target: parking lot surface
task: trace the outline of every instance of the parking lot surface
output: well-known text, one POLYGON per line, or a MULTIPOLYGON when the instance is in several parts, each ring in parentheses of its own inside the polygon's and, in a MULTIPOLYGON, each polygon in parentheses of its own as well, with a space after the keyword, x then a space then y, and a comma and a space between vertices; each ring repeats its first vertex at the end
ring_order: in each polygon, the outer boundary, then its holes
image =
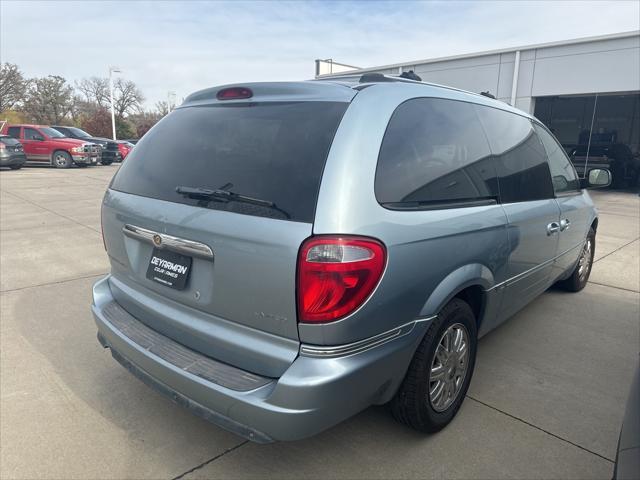
POLYGON ((324 478, 611 478, 620 423, 639 348, 640 284, 640 198, 634 193, 599 191, 592 194, 600 210, 596 257, 590 283, 579 295, 552 289, 480 341, 476 369, 467 398, 454 422, 438 435, 421 435, 395 423, 382 407, 372 408, 316 437, 301 442, 255 445, 200 419, 143 385, 115 362, 98 344, 90 309, 92 283, 108 272, 108 260, 101 241, 99 212, 102 195, 117 166, 84 169, 0 171, 0 477, 7 478, 324 478))

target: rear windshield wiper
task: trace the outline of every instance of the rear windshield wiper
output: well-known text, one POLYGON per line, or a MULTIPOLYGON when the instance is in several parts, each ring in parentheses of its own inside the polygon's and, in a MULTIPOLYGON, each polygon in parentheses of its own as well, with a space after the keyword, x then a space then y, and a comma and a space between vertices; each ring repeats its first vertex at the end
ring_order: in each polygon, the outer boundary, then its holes
POLYGON ((178 194, 184 195, 190 198, 205 200, 214 200, 226 202, 232 201, 252 204, 276 210, 283 214, 288 219, 290 218, 289 214, 278 207, 274 202, 245 195, 236 193, 226 189, 212 189, 201 187, 179 186, 175 189, 178 194))

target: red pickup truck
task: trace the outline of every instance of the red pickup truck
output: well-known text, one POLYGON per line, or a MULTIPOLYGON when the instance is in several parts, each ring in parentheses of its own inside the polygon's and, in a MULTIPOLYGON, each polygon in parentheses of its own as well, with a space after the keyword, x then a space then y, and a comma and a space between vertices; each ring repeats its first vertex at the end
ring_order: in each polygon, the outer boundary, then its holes
POLYGON ((75 164, 81 166, 96 165, 99 160, 100 148, 95 144, 80 140, 68 138, 54 129, 46 126, 34 125, 15 125, 5 124, 0 133, 5 134, 17 139, 22 143, 27 159, 26 165, 54 166, 58 168, 68 168, 75 164))

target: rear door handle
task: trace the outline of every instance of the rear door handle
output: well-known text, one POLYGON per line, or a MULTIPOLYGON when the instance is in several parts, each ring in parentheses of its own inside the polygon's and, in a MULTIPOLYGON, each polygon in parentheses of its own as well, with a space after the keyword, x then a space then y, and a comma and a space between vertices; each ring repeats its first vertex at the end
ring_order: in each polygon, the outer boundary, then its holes
POLYGON ((548 224, 546 228, 548 237, 549 236, 559 232, 561 229, 560 224, 557 222, 553 222, 549 224, 548 224))
POLYGON ((560 222, 560 230, 561 232, 570 228, 570 225, 571 223, 569 219, 562 219, 560 222))

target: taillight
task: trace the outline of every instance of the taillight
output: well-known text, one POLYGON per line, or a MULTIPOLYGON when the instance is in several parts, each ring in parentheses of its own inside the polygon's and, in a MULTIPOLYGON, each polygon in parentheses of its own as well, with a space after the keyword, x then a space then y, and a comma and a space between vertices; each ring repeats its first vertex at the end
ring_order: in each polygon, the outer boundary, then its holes
POLYGON ((335 236, 320 236, 311 238, 304 242, 299 252, 297 286, 298 317, 300 322, 311 323, 324 323, 337 320, 348 315, 360 307, 369 296, 379 282, 385 267, 386 253, 384 245, 377 240, 361 237, 335 236))
POLYGON ((0 142, 0 150, 2 150, 6 149, 6 148, 5 144, 0 142))
POLYGON ((249 88, 243 87, 231 87, 218 91, 216 96, 218 100, 244 99, 253 97, 253 92, 249 88))

